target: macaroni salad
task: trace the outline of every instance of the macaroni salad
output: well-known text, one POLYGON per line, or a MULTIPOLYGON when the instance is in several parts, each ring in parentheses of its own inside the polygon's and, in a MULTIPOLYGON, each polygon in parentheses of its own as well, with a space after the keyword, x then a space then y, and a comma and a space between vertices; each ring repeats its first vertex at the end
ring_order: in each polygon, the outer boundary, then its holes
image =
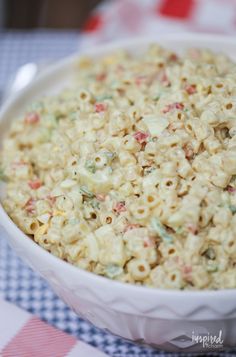
POLYGON ((236 65, 223 55, 213 53, 207 50, 191 49, 181 56, 153 44, 145 54, 135 56, 121 50, 100 59, 84 58, 79 60, 77 84, 53 96, 42 98, 29 106, 24 114, 14 121, 4 139, 0 159, 0 177, 6 182, 7 192, 3 204, 6 211, 23 232, 30 236, 41 246, 58 257, 83 269, 115 280, 158 288, 177 289, 205 289, 236 288, 236 72, 236 65))

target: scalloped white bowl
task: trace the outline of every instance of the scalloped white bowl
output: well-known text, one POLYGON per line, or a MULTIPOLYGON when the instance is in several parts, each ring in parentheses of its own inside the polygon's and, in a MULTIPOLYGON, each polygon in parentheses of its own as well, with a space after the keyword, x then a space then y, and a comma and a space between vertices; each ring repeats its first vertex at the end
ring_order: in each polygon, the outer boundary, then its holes
MULTIPOLYGON (((0 224, 7 233, 8 241, 20 257, 45 278, 55 291, 76 313, 99 327, 131 341, 141 342, 168 351, 197 352, 215 350, 220 346, 214 344, 209 348, 204 347, 202 342, 193 341, 192 336, 219 336, 220 331, 222 331, 223 348, 231 348, 236 346, 236 290, 202 291, 178 291, 153 289, 116 282, 79 269, 55 257, 39 246, 22 232, 12 221, 0 204, 0 224)), ((0 139, 16 115, 23 111, 25 106, 38 96, 57 91, 75 78, 76 70, 76 63, 81 54, 77 54, 56 64, 45 71, 39 78, 23 91, 10 98, 0 111, 0 139)), ((181 35, 155 36, 151 38, 126 40, 118 43, 102 46, 82 52, 97 58, 118 48, 127 49, 132 52, 139 53, 145 50, 150 43, 155 42, 179 52, 191 47, 203 47, 223 52, 236 60, 236 40, 222 36, 187 34, 181 35)), ((4 187, 2 187, 2 194, 4 194, 4 187)))

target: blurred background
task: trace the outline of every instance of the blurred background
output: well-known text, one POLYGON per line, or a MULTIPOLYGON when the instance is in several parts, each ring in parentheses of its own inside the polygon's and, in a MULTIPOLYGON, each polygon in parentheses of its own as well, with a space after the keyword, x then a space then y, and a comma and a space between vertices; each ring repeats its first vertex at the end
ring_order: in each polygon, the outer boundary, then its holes
MULTIPOLYGON (((143 18, 149 19, 153 24, 153 15, 161 15, 161 18, 155 18, 156 21, 163 22, 163 18, 167 21, 165 27, 166 32, 174 24, 179 26, 188 20, 190 28, 199 31, 232 33, 236 25, 236 0, 32 0, 0 0, 0 29, 23 29, 27 30, 39 28, 54 29, 80 29, 87 25, 87 21, 93 9, 96 8, 95 13, 104 14, 105 24, 112 18, 113 22, 129 19, 129 26, 143 29, 143 18)), ((92 27, 90 22, 89 27, 92 27)))
POLYGON ((6 28, 29 29, 41 27, 42 28, 81 28, 83 25, 89 13, 100 1, 96 0, 46 0, 0 0, 0 28, 6 28))

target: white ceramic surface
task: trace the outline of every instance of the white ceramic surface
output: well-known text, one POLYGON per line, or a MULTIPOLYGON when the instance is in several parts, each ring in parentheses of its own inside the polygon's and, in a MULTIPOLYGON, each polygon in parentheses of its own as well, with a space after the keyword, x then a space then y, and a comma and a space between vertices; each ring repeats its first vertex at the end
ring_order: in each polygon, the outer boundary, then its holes
MULTIPOLYGON (((192 338, 192 334, 199 336, 218 336, 221 330, 224 348, 236 347, 236 290, 204 291, 177 291, 153 289, 116 282, 81 270, 55 257, 40 247, 18 229, 8 216, 0 204, 0 223, 8 234, 9 242, 15 250, 32 268, 38 272, 47 280, 58 295, 79 315, 87 319, 97 326, 130 340, 145 343, 169 351, 188 351, 195 352, 217 350, 218 346, 211 346, 208 350, 203 346, 203 342, 196 343, 192 338)), ((75 78, 77 58, 81 55, 77 54, 60 62, 47 70, 31 85, 25 90, 10 98, 0 111, 0 140, 14 116, 24 110, 25 106, 38 96, 57 91, 75 78)), ((204 47, 217 51, 221 51, 236 59, 236 40, 219 36, 180 34, 181 35, 156 36, 152 38, 129 40, 93 49, 86 52, 96 58, 118 48, 124 48, 136 53, 141 53, 151 42, 157 42, 178 52, 190 47, 204 47)))

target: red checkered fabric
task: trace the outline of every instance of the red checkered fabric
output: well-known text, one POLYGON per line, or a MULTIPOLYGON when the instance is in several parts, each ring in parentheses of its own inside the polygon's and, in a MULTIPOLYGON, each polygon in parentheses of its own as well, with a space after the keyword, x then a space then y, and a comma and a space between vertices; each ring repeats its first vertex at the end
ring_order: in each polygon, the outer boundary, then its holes
POLYGON ((87 22, 84 28, 83 45, 87 46, 126 37, 146 35, 151 35, 156 33, 197 32, 219 33, 232 35, 236 33, 236 0, 107 0, 97 7, 87 22))
POLYGON ((195 4, 194 0, 165 0, 159 4, 158 3, 157 10, 157 15, 159 16, 163 16, 170 17, 174 19, 186 19, 191 17, 191 14, 194 9, 195 4))
POLYGON ((72 336, 65 333, 45 323, 38 318, 33 316, 26 312, 21 310, 15 306, 8 303, 0 299, 0 356, 3 357, 80 357, 89 357, 93 356, 100 357, 108 357, 107 355, 83 342, 76 339, 72 336))

